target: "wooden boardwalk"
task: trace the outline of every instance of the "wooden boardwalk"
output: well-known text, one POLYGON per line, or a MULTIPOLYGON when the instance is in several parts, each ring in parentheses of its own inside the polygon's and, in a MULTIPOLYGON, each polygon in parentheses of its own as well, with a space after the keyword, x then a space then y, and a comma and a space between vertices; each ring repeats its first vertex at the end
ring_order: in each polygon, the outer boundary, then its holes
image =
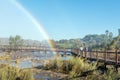
POLYGON ((29 51, 44 51, 46 53, 48 51, 53 51, 58 52, 56 53, 63 52, 65 55, 68 51, 69 52, 73 55, 75 56, 79 56, 90 60, 96 61, 103 62, 107 65, 114 65, 118 67, 120 66, 120 51, 119 50, 111 51, 105 50, 107 51, 84 51, 86 50, 81 51, 80 49, 73 48, 71 49, 65 49, 51 48, 53 49, 46 47, 0 47, 0 50, 7 51, 14 50, 29 51))

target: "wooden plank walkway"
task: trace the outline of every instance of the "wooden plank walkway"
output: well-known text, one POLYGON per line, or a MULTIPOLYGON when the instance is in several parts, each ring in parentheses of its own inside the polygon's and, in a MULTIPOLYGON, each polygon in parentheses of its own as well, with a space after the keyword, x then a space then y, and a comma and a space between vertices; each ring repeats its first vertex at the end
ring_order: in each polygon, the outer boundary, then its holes
POLYGON ((63 49, 53 48, 53 50, 50 49, 52 48, 42 47, 0 47, 1 50, 9 50, 7 51, 12 50, 19 50, 34 51, 46 51, 44 52, 50 51, 63 52, 65 55, 68 51, 69 52, 73 53, 71 54, 75 56, 80 56, 88 59, 97 61, 98 59, 98 61, 106 63, 107 65, 111 65, 120 66, 120 51, 119 50, 111 51, 110 50, 108 51, 109 50, 103 51, 84 51, 86 50, 82 51, 79 49, 74 48, 70 49, 63 49))

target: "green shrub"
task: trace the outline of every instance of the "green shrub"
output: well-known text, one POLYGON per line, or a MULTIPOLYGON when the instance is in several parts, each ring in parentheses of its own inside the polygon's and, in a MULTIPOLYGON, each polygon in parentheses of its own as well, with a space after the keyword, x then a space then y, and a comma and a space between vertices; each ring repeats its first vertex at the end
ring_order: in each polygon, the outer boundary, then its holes
POLYGON ((73 77, 78 77, 79 76, 84 72, 96 69, 96 67, 97 63, 89 63, 85 60, 77 57, 78 58, 75 58, 73 59, 74 63, 73 61, 74 64, 70 73, 70 76, 73 77))
POLYGON ((33 78, 32 77, 32 73, 31 69, 25 70, 27 69, 21 69, 14 67, 6 65, 3 66, 5 67, 1 67, 2 66, 4 65, 1 65, 0 66, 0 80, 17 80, 15 79, 19 77, 21 80, 32 80, 33 78))
POLYGON ((20 69, 19 67, 15 66, 14 67, 10 65, 11 63, 10 59, 11 61, 10 57, 4 54, 3 56, 0 56, 0 60, 3 61, 7 62, 3 64, 1 62, 0 67, 0 80, 17 80, 15 79, 20 78, 22 80, 33 80, 32 72, 31 69, 20 69))
POLYGON ((52 70, 60 72, 67 74, 69 74, 70 77, 76 77, 81 75, 81 73, 89 70, 94 70, 96 67, 96 63, 91 63, 91 64, 86 61, 85 60, 78 57, 70 57, 69 60, 63 60, 59 57, 55 57, 57 58, 51 61, 43 67, 46 69, 52 70))
POLYGON ((117 78, 120 78, 120 72, 116 72, 112 69, 110 69, 104 74, 100 74, 97 70, 96 72, 95 70, 93 75, 88 75, 86 78, 86 80, 97 80, 95 79, 100 80, 120 80, 117 78))

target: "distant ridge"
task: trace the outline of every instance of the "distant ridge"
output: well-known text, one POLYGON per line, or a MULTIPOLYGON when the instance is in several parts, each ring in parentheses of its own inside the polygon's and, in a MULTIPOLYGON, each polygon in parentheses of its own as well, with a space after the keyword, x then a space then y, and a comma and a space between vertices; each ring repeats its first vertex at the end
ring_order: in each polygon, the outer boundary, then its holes
MULTIPOLYGON (((25 39, 23 39, 25 47, 26 46, 38 46, 43 45, 42 42, 41 42, 37 40, 25 39)), ((9 38, 0 38, 0 45, 9 45, 9 38)))

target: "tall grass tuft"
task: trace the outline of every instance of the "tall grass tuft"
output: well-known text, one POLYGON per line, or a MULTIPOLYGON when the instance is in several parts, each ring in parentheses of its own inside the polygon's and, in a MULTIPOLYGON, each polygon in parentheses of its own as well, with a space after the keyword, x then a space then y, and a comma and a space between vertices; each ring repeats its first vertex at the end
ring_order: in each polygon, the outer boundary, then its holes
POLYGON ((31 69, 20 69, 15 67, 9 66, 5 64, 0 64, 0 80, 16 80, 19 76, 20 80, 32 80, 33 78, 32 79, 32 74, 31 69))
POLYGON ((0 57, 0 61, 4 61, 6 63, 1 62, 0 65, 0 80, 17 80, 18 77, 20 80, 33 80, 32 73, 31 69, 20 69, 19 67, 13 66, 11 64, 9 56, 6 56, 5 54, 1 56, 0 57))
POLYGON ((58 57, 55 59, 51 61, 43 67, 46 69, 51 70, 52 70, 60 72, 67 74, 70 74, 68 75, 72 78, 73 77, 75 77, 82 75, 80 74, 86 71, 92 70, 96 69, 96 65, 98 64, 94 63, 89 63, 84 59, 77 57, 72 57, 72 56, 67 60, 63 60, 59 57, 58 57))
POLYGON ((95 63, 89 63, 84 59, 82 59, 78 57, 76 58, 74 58, 70 60, 73 64, 72 69, 70 72, 70 77, 76 77, 81 76, 84 72, 91 71, 96 69, 97 62, 95 63))
POLYGON ((95 79, 100 80, 119 80, 120 78, 120 72, 116 72, 112 69, 110 69, 104 74, 100 74, 97 70, 96 72, 95 70, 93 75, 88 75, 86 78, 86 80, 97 80, 95 79))
POLYGON ((120 80, 116 78, 120 78, 120 72, 115 72, 114 70, 110 70, 110 68, 106 74, 103 75, 105 76, 103 76, 105 80, 120 80))

